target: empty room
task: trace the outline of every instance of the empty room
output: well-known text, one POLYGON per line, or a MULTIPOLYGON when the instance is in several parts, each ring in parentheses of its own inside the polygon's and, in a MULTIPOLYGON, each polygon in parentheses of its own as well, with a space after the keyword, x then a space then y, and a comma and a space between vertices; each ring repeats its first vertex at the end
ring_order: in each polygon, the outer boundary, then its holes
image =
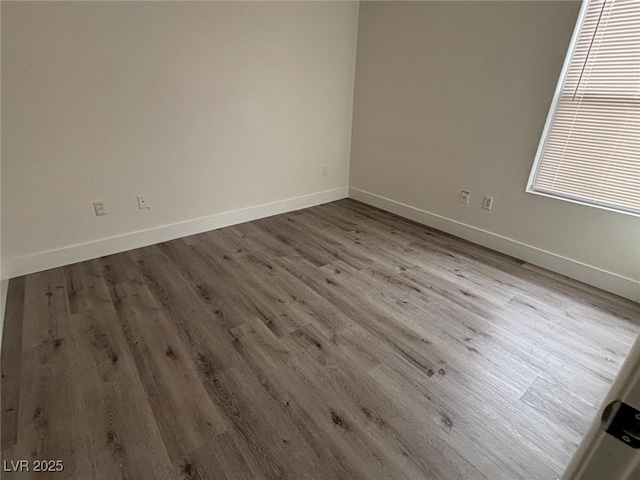
POLYGON ((640 474, 640 0, 528 1, 1 1, 0 71, 1 449, 3 479, 152 480, 174 479, 637 480, 640 474))

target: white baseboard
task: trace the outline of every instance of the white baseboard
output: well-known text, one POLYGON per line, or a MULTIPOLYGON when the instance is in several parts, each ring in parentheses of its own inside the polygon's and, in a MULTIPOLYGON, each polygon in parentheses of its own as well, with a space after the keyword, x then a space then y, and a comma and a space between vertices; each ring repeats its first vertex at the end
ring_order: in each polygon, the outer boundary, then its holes
POLYGON ((349 197, 367 204, 478 244, 588 284, 640 303, 640 282, 545 250, 472 226, 399 202, 357 188, 349 187, 349 197))
POLYGON ((62 248, 40 252, 20 257, 3 259, 4 278, 11 278, 125 251, 233 225, 313 206, 348 197, 348 187, 341 187, 334 189, 213 215, 182 222, 129 233, 86 243, 73 245, 62 248))

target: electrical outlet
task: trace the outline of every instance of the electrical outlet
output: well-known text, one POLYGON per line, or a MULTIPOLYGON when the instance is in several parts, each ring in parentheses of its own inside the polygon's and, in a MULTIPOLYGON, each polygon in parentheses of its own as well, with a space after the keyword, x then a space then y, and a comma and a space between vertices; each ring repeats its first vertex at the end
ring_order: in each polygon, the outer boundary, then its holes
POLYGON ((322 172, 323 176, 327 177, 329 173, 328 172, 328 168, 327 166, 323 166, 322 168, 322 172))
POLYGON ((105 210, 103 201, 99 201, 97 202, 93 202, 96 217, 97 216, 101 216, 106 215, 106 211, 105 210))
POLYGON ((470 192, 466 191, 461 191, 460 198, 460 203, 467 204, 469 203, 470 196, 470 192))
POLYGON ((150 209, 146 196, 142 195, 138 195, 137 198, 138 205, 139 209, 150 209))
POLYGON ((482 205, 482 208, 487 210, 491 210, 492 208, 493 201, 493 197, 485 196, 484 197, 482 205))

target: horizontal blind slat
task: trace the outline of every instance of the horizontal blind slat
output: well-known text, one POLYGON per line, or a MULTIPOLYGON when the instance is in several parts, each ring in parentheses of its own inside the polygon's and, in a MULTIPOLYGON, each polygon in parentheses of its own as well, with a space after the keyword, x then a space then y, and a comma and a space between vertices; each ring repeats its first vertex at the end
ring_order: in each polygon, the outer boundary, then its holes
POLYGON ((559 97, 553 113, 552 122, 547 128, 532 187, 534 190, 603 205, 616 206, 625 211, 640 213, 640 0, 590 0, 578 32, 570 62, 563 78, 559 97))

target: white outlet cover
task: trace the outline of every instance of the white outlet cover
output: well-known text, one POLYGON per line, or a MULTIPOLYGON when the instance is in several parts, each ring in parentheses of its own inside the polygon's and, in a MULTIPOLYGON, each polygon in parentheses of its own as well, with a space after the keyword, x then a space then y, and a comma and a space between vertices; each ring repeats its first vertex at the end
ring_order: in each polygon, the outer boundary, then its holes
POLYGON ((94 209, 96 217, 97 216, 101 216, 106 215, 106 211, 105 210, 103 201, 99 201, 97 202, 93 202, 94 209))
POLYGON ((483 200, 483 203, 482 208, 486 209, 487 210, 491 210, 493 201, 493 197, 485 196, 483 200))
POLYGON ((139 209, 150 209, 146 196, 142 195, 138 195, 137 197, 138 205, 139 209))

